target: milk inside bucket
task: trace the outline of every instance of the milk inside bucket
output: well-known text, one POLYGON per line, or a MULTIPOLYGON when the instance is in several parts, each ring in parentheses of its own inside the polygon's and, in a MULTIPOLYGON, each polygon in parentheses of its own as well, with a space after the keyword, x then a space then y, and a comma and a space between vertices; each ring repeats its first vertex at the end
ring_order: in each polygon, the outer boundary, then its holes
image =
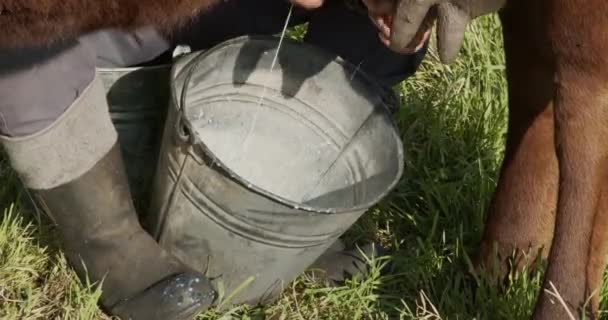
POLYGON ((392 96, 357 68, 326 52, 304 43, 284 39, 272 71, 279 39, 274 37, 254 37, 246 36, 225 42, 207 51, 190 53, 176 61, 171 71, 170 102, 146 226, 162 246, 192 267, 207 274, 231 299, 230 304, 270 302, 292 281, 304 271, 366 211, 376 204, 394 188, 401 176, 403 168, 402 142, 390 114, 392 96))

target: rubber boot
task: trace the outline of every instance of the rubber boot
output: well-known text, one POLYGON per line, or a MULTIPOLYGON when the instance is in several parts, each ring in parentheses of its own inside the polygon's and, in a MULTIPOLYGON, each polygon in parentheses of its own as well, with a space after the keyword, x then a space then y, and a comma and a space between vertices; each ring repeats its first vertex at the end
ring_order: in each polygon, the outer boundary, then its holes
POLYGON ((103 88, 98 77, 68 109, 64 115, 48 128, 31 136, 16 138, 0 137, 13 167, 19 174, 40 208, 48 214, 58 228, 66 258, 82 281, 88 280, 102 285, 101 306, 108 314, 124 319, 169 320, 183 320, 192 318, 209 307, 215 298, 215 293, 209 280, 199 273, 193 271, 162 249, 140 225, 132 201, 115 130, 109 116, 103 88))
MULTIPOLYGON (((312 274, 316 280, 330 286, 342 286, 347 279, 359 279, 366 276, 369 272, 371 267, 368 261, 387 255, 387 250, 373 243, 369 243, 363 246, 351 249, 347 249, 340 238, 335 243, 308 268, 310 274, 312 274)), ((387 265, 380 272, 385 273, 389 266, 387 265)))

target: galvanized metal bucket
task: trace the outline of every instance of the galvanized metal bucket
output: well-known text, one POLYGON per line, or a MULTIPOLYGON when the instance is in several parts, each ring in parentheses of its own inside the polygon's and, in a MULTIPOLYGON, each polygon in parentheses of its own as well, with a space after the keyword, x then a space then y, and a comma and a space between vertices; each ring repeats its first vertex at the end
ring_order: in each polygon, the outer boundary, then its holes
POLYGON ((241 37, 223 43, 203 53, 192 53, 176 61, 171 74, 171 96, 147 226, 162 246, 191 266, 208 274, 219 288, 232 298, 226 305, 243 303, 254 304, 269 302, 310 265, 366 211, 386 196, 400 179, 403 168, 402 142, 390 116, 388 101, 396 101, 356 67, 319 49, 303 43, 284 40, 277 60, 273 61, 279 40, 273 37, 241 37))
POLYGON ((103 83, 105 89, 112 121, 117 130, 119 142, 123 156, 130 186, 134 201, 139 213, 143 216, 149 204, 149 196, 156 166, 165 117, 169 101, 169 79, 171 68, 170 64, 152 66, 127 68, 98 68, 98 73, 103 83))

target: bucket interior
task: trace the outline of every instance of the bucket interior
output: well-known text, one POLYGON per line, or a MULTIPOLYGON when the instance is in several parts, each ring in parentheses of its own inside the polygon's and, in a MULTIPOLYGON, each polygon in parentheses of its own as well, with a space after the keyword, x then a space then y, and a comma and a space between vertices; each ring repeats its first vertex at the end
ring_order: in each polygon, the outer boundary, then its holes
POLYGON ((382 105, 376 89, 363 79, 363 75, 351 74, 348 65, 336 62, 336 58, 295 42, 287 42, 280 50, 282 56, 270 71, 277 44, 274 40, 242 39, 214 49, 201 58, 193 70, 184 101, 184 112, 192 130, 217 162, 247 186, 259 190, 297 206, 312 208, 319 211, 329 211, 369 206, 375 203, 392 188, 402 174, 402 144, 386 110, 382 105), (311 70, 307 66, 318 71, 314 74, 297 70, 311 70))

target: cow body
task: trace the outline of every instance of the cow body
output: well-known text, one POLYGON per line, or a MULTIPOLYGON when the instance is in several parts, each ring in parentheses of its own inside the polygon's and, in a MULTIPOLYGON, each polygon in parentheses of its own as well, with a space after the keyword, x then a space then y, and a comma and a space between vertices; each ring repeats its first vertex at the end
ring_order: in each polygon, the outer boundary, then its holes
POLYGON ((132 30, 139 27, 152 26, 164 32, 170 32, 179 25, 184 23, 202 11, 209 9, 218 0, 65 0, 0 0, 0 47, 23 47, 46 46, 61 40, 75 38, 86 33, 103 29, 111 29, 132 30))

